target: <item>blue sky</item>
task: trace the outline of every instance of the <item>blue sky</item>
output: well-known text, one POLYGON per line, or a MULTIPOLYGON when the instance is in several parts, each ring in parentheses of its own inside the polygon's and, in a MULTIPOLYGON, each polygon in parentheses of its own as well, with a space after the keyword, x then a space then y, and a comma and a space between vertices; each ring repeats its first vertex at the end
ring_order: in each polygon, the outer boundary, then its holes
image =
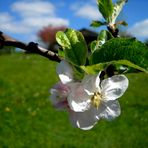
MULTIPOLYGON (((59 26, 64 25, 76 29, 86 28, 93 29, 89 27, 91 20, 103 19, 97 9, 96 0, 0 0, 0 30, 7 34, 12 36, 17 39, 27 42, 32 41, 37 41, 37 32, 43 27, 49 25, 59 26)), ((128 22, 129 26, 125 28, 127 32, 131 33, 139 39, 143 41, 148 38, 148 0, 129 0, 127 4, 124 6, 124 10, 121 14, 120 18, 125 20, 128 22)))

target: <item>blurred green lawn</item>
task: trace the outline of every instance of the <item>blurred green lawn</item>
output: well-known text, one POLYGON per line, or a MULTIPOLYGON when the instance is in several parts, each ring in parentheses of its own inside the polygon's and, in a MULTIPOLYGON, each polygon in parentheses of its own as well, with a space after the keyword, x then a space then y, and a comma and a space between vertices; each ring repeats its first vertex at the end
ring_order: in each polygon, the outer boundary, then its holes
POLYGON ((120 102, 122 110, 121 116, 111 122, 105 121, 100 121, 91 131, 84 131, 72 127, 70 123, 66 112, 60 112, 54 109, 50 103, 49 98, 49 88, 58 81, 55 71, 55 67, 56 63, 48 61, 48 60, 37 55, 26 54, 14 54, 10 55, 1 55, 0 58, 0 148, 109 148, 148 148, 148 75, 142 73, 136 74, 131 74, 127 75, 129 79, 130 83, 128 90, 122 98, 120 98, 120 102))

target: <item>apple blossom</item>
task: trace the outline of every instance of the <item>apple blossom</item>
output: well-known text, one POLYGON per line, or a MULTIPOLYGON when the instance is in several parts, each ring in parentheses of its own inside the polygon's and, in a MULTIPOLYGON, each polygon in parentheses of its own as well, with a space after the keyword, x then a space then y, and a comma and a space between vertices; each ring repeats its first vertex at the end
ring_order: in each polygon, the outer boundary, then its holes
POLYGON ((79 128, 84 130, 88 130, 92 128, 97 122, 99 119, 103 118, 109 120, 119 116, 121 112, 119 103, 116 99, 122 96, 126 90, 128 86, 128 79, 123 75, 116 75, 101 81, 100 78, 100 73, 96 75, 86 75, 81 82, 74 81, 73 75, 73 71, 71 65, 65 61, 61 61, 57 67, 57 72, 59 76, 60 80, 60 82, 51 89, 51 100, 54 106, 58 108, 62 108, 66 109, 69 113, 70 115, 70 119, 73 125, 79 128))
POLYGON ((73 113, 72 121, 74 121, 79 128, 84 129, 89 129, 93 127, 99 119, 103 118, 109 120, 119 116, 121 112, 119 102, 118 104, 117 98, 121 97, 127 88, 128 86, 128 79, 123 75, 116 75, 106 79, 104 79, 101 83, 99 78, 100 74, 97 75, 87 75, 77 87, 72 86, 74 87, 73 88, 72 90, 71 88, 67 99, 70 107, 75 113, 73 113), (77 120, 81 115, 81 122, 77 120), (78 115, 78 116, 76 121, 76 115, 78 115), (76 114, 77 111, 80 114, 76 114), (87 124, 89 125, 84 127, 84 125, 88 125, 87 124))

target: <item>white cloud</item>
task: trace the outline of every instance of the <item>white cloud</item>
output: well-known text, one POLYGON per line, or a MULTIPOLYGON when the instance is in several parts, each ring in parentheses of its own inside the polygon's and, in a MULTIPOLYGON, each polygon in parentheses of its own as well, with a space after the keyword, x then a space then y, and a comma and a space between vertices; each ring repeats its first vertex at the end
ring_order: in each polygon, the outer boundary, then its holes
POLYGON ((86 4, 82 6, 78 6, 78 4, 75 5, 71 7, 73 8, 71 9, 75 10, 75 15, 88 19, 93 20, 97 20, 102 19, 102 15, 101 14, 98 10, 97 7, 94 6, 89 4, 86 4))
POLYGON ((20 22, 14 21, 14 17, 9 14, 10 13, 3 12, 1 13, 0 14, 0 19, 1 23, 0 24, 0 28, 2 31, 6 31, 11 33, 15 32, 13 33, 24 33, 25 32, 26 33, 30 30, 26 29, 28 28, 26 27, 20 22))
POLYGON ((55 14, 55 9, 54 5, 48 2, 42 1, 31 2, 27 2, 23 1, 24 2, 17 2, 13 3, 11 7, 12 9, 12 11, 19 13, 24 16, 27 17, 31 16, 50 15, 50 16, 55 14))
POLYGON ((0 30, 5 32, 8 33, 22 34, 28 36, 32 35, 33 36, 35 35, 37 31, 43 27, 48 25, 59 26, 67 26, 69 25, 69 21, 67 19, 61 18, 56 15, 55 7, 52 3, 48 2, 35 0, 34 1, 30 1, 24 0, 26 1, 18 1, 13 3, 10 8, 9 13, 7 12, 0 12, 0 30))
POLYGON ((9 22, 12 20, 12 16, 8 13, 6 12, 2 12, 4 13, 0 13, 0 18, 1 24, 9 22))
POLYGON ((148 19, 145 19, 145 20, 138 22, 128 29, 128 33, 129 32, 133 35, 137 37, 147 37, 148 39, 148 19))
POLYGON ((69 24, 68 20, 62 19, 63 18, 54 17, 50 17, 42 16, 40 17, 33 17, 27 18, 23 20, 23 24, 24 24, 29 27, 34 28, 34 27, 36 28, 40 28, 44 26, 47 26, 49 23, 49 25, 58 26, 62 26, 66 25, 66 26, 69 24))
POLYGON ((25 26, 25 25, 20 22, 9 22, 5 23, 1 23, 0 26, 0 30, 6 32, 13 33, 17 33, 17 34, 21 33, 26 34, 30 32, 31 30, 32 29, 25 26))

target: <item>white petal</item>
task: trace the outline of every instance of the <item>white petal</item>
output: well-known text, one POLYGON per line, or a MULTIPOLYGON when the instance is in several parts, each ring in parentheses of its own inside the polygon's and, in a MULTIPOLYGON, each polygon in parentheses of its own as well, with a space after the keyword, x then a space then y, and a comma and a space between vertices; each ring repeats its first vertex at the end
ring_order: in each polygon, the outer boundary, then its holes
POLYGON ((73 111, 78 112, 85 112, 83 111, 88 110, 91 104, 90 96, 88 95, 87 94, 84 90, 84 89, 80 83, 74 83, 70 86, 69 84, 70 88, 70 90, 71 90, 69 94, 67 99, 70 107, 73 111))
POLYGON ((102 94, 105 100, 114 100, 122 96, 126 90, 128 86, 128 80, 126 76, 122 75, 117 75, 113 76, 102 81, 101 85, 102 91, 101 89, 101 94, 102 94))
POLYGON ((115 101, 111 101, 103 102, 101 105, 100 110, 101 112, 98 116, 101 118, 108 119, 106 120, 111 120, 119 116, 121 113, 120 105, 118 101, 116 99, 115 101))
POLYGON ((99 87, 100 81, 100 77, 99 79, 100 73, 97 75, 86 75, 82 81, 82 86, 83 84, 84 89, 91 93, 91 92, 95 93, 93 92, 100 91, 100 85, 99 87))
POLYGON ((89 130, 94 127, 94 126, 97 122, 98 119, 95 117, 96 113, 96 110, 93 108, 90 109, 84 112, 75 112, 71 111, 70 114, 70 119, 73 125, 74 126, 84 130, 89 130))
POLYGON ((58 75, 59 75, 59 77, 62 83, 65 84, 71 82, 73 79, 73 70, 70 64, 67 62, 63 60, 64 61, 61 61, 58 65, 56 70, 58 75))

